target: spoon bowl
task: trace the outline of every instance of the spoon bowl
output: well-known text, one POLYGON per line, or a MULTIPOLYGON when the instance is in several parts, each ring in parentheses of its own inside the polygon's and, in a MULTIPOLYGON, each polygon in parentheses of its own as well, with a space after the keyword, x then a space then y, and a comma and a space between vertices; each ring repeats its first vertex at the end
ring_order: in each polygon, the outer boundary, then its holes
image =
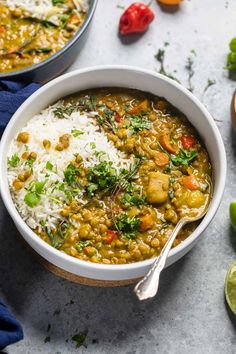
MULTIPOLYGON (((166 243, 160 254, 157 258, 144 278, 135 286, 134 291, 137 296, 140 300, 145 300, 154 297, 158 291, 160 275, 162 270, 164 269, 169 252, 180 230, 188 223, 197 221, 203 218, 207 212, 211 199, 211 194, 205 205, 203 210, 195 217, 191 217, 186 216, 182 217, 176 225, 172 233, 166 243)), ((211 188, 211 193, 212 195, 212 186, 211 188)))

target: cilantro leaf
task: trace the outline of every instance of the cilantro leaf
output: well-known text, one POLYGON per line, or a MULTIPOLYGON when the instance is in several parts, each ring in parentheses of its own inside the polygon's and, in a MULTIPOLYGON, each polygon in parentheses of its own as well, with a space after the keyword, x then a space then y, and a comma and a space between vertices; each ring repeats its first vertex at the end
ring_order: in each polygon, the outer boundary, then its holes
POLYGON ((181 149, 180 153, 177 155, 170 155, 171 160, 174 164, 178 166, 179 165, 183 165, 188 166, 191 161, 196 157, 198 156, 198 152, 196 151, 191 151, 183 149, 181 149))
POLYGON ((26 194, 24 198, 24 201, 28 206, 32 208, 38 205, 41 199, 41 197, 37 194, 34 192, 30 192, 26 193, 26 194))
POLYGON ((49 161, 47 161, 46 165, 46 169, 52 171, 53 167, 52 163, 49 161))
POLYGON ((80 130, 76 129, 74 129, 71 131, 74 137, 77 137, 84 134, 84 132, 80 130))
POLYGON ((137 194, 132 195, 129 193, 125 193, 121 201, 122 203, 123 204, 127 206, 139 206, 145 204, 145 197, 140 196, 137 194))
POLYGON ((17 153, 15 153, 15 155, 14 153, 8 161, 8 164, 12 167, 16 167, 18 164, 20 160, 20 159, 17 153))
POLYGON ((127 127, 135 133, 146 129, 150 129, 152 125, 150 121, 148 120, 146 116, 143 116, 143 114, 138 114, 140 115, 128 115, 129 123, 131 124, 127 127))
POLYGON ((71 163, 67 166, 67 167, 65 171, 64 172, 64 178, 68 185, 72 185, 76 183, 77 181, 77 174, 78 176, 81 172, 81 169, 77 168, 71 163))
POLYGON ((125 239, 130 239, 135 238, 139 236, 139 232, 140 220, 138 217, 129 217, 127 213, 126 213, 119 215, 115 222, 115 228, 119 231, 124 235, 125 239))

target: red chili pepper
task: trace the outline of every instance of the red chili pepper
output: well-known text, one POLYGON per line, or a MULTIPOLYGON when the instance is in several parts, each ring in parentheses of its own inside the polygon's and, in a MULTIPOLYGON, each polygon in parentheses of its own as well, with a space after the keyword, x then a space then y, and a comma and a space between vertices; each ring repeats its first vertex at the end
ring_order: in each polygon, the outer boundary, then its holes
POLYGON ((145 32, 148 28, 149 25, 153 20, 155 16, 151 9, 145 4, 137 2, 136 2, 132 4, 125 10, 120 19, 119 27, 119 31, 122 35, 126 35, 130 33, 140 33, 145 32))
POLYGON ((119 123, 121 122, 122 118, 118 113, 115 113, 115 117, 114 117, 116 122, 119 123))
POLYGON ((190 136, 186 135, 183 135, 181 138, 181 142, 183 146, 184 149, 189 149, 194 145, 195 145, 196 142, 194 138, 190 136))
POLYGON ((108 230, 107 232, 108 236, 106 240, 107 243, 112 243, 112 242, 116 236, 116 232, 111 230, 108 230))

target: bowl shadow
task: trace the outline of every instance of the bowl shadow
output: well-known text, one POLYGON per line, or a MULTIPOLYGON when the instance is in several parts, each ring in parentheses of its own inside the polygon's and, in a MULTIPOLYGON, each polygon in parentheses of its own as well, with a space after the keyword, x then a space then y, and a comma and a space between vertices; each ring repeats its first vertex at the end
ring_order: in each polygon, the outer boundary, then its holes
POLYGON ((58 277, 43 268, 18 240, 18 231, 4 207, 0 204, 2 211, 0 218, 0 238, 1 246, 0 269, 1 275, 0 286, 0 295, 22 324, 26 332, 33 328, 34 332, 37 332, 39 337, 45 338, 48 334, 47 329, 49 322, 52 326, 53 343, 60 342, 61 338, 68 339, 78 331, 89 330, 88 341, 92 343, 99 337, 99 341, 107 341, 118 345, 122 341, 131 336, 135 339, 137 331, 144 329, 147 322, 156 320, 160 314, 160 309, 168 305, 168 298, 176 293, 179 278, 187 265, 189 257, 185 257, 162 272, 159 292, 156 298, 143 302, 139 301, 133 291, 133 285, 116 288, 102 288, 79 285, 58 277), (116 325, 114 328, 114 319, 116 319, 116 325))

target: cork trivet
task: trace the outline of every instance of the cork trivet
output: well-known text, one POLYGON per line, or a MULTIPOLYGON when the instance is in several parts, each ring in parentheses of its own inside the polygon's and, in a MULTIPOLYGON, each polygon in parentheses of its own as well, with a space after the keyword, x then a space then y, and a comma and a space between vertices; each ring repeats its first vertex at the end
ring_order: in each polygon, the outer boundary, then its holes
POLYGON ((72 273, 66 271, 54 265, 39 255, 24 239, 20 234, 19 237, 21 241, 29 252, 38 260, 38 262, 51 272, 60 277, 68 280, 72 282, 81 284, 85 285, 101 287, 115 287, 127 285, 136 283, 142 278, 124 280, 120 281, 100 280, 79 276, 72 273))

